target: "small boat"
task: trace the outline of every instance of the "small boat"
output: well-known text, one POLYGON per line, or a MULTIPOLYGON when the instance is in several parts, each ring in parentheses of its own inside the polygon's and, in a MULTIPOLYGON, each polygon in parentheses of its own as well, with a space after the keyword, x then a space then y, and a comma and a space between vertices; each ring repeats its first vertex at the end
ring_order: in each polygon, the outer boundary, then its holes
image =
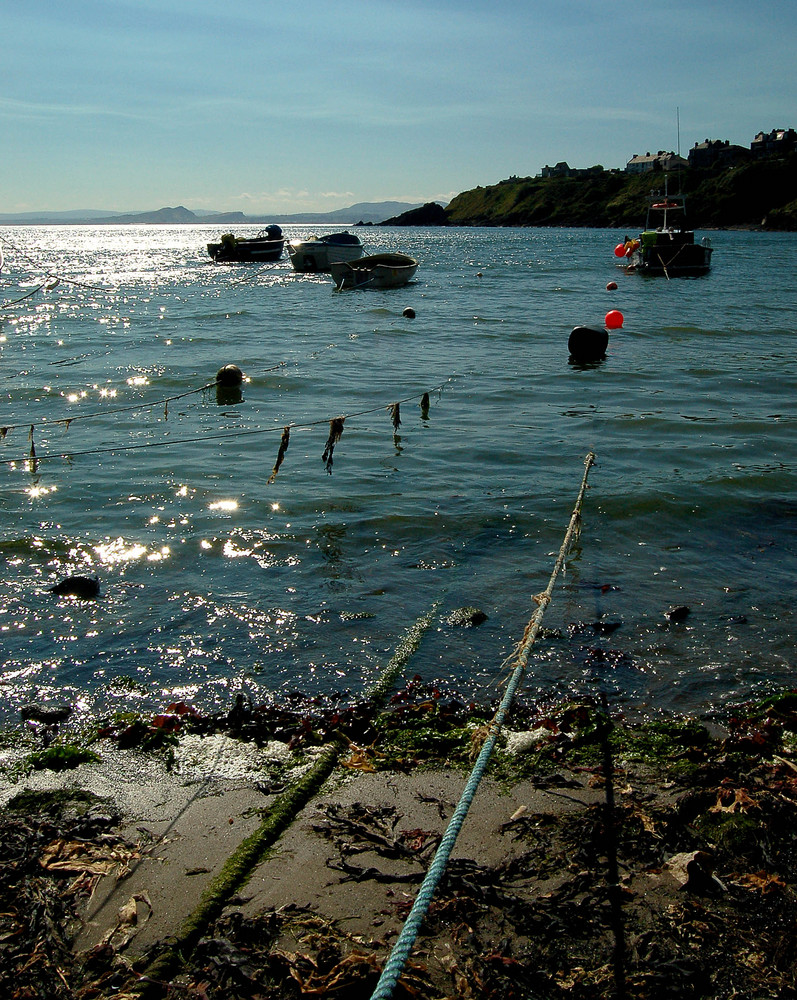
POLYGON ((208 253, 213 260, 220 263, 260 263, 278 261, 282 254, 285 242, 280 226, 271 224, 253 238, 236 237, 231 233, 225 233, 217 243, 208 243, 207 248, 208 253))
POLYGON ((330 263, 357 259, 363 255, 363 245, 357 236, 344 231, 320 236, 313 236, 304 240, 291 240, 287 247, 293 269, 305 273, 330 272, 330 263))
POLYGON ((618 256, 626 256, 626 270, 669 277, 705 274, 710 268, 713 250, 709 239, 705 238, 695 243, 695 233, 686 227, 685 216, 685 196, 681 194, 671 195, 667 193, 665 180, 665 195, 651 193, 648 203, 648 211, 645 229, 636 240, 627 240, 616 249, 618 256), (623 253, 618 253, 622 245, 623 253))
POLYGON ((414 276, 418 267, 418 261, 412 257, 399 252, 387 252, 365 256, 354 262, 336 262, 331 265, 331 274, 337 288, 391 288, 406 285, 414 276))

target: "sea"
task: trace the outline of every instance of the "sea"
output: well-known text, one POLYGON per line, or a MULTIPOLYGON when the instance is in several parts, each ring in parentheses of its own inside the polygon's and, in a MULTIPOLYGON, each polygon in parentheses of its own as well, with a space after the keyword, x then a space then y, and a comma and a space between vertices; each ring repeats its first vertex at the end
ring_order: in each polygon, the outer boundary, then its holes
MULTIPOLYGON (((356 701, 372 688, 417 620, 431 620, 403 675, 483 703, 501 697, 511 658, 553 573, 591 453, 580 525, 545 610, 520 697, 541 710, 566 700, 603 697, 625 716, 718 716, 796 684, 797 518, 797 233, 712 231, 713 269, 702 277, 668 279, 624 272, 613 250, 627 233, 600 229, 357 227, 367 251, 400 250, 419 260, 416 278, 404 288, 336 291, 329 275, 297 275, 287 259, 264 265, 217 265, 205 248, 224 231, 210 226, 46 226, 3 227, 0 311, 0 723, 15 725, 25 704, 69 704, 80 720, 122 711, 158 712, 181 701, 204 713, 225 712, 239 695, 272 705, 296 696, 356 701), (622 315, 602 360, 571 359, 567 341, 577 325, 602 330, 614 309, 622 315), (74 574, 98 578, 96 599, 60 596, 49 589, 74 574), (243 374, 241 386, 217 387, 217 373, 232 364, 243 374), (460 608, 478 609, 477 624, 453 624, 460 608)), ((329 231, 328 227, 285 226, 287 240, 329 231)))

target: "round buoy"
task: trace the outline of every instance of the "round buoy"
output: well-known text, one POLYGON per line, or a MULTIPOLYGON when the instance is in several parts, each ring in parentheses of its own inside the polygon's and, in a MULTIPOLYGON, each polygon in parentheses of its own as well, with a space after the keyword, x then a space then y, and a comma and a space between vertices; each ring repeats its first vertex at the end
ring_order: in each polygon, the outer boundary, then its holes
POLYGON ((612 291, 617 289, 618 287, 617 283, 614 281, 609 281, 606 286, 606 289, 612 291))
POLYGON ((625 243, 621 243, 615 246, 614 252, 615 256, 619 258, 626 256, 626 248, 625 243))
POLYGON ((223 387, 239 386, 243 381, 243 374, 241 370, 237 365, 231 364, 227 364, 218 371, 216 377, 216 384, 223 387))
POLYGON ((407 318, 415 318, 416 314, 414 309, 411 307, 406 307, 403 311, 402 315, 407 318))
POLYGON ((618 329, 622 328, 624 320, 623 314, 618 310, 610 310, 605 317, 605 325, 607 329, 618 329))
POLYGON ((573 329, 569 337, 568 346, 571 357, 580 361, 591 361, 598 360, 604 357, 607 349, 609 338, 608 332, 604 329, 595 329, 582 326, 578 326, 573 329))

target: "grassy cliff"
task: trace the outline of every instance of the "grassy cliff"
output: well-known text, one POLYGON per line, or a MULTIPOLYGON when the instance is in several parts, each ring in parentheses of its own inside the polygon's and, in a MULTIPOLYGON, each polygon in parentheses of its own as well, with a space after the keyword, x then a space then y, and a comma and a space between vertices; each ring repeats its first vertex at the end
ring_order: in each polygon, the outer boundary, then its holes
MULTIPOLYGON (((647 198, 651 190, 664 190, 664 174, 630 175, 618 172, 604 172, 582 178, 514 178, 461 193, 451 201, 445 211, 446 223, 450 225, 495 226, 543 226, 640 228, 645 220, 647 198)), ((753 162, 719 171, 687 169, 680 173, 680 188, 687 195, 688 220, 696 228, 756 228, 797 231, 797 154, 784 159, 753 162)), ((670 191, 678 190, 679 178, 670 176, 670 191)))

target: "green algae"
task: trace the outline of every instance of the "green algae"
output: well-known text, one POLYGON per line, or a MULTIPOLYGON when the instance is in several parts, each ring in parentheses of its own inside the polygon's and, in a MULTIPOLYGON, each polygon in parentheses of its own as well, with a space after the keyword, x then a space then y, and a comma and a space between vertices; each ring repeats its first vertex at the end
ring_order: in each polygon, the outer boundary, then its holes
POLYGON ((699 835, 719 852, 733 858, 759 857, 761 853, 761 842, 762 825, 759 821, 742 812, 706 812, 694 820, 694 826, 699 835))
POLYGON ((75 788, 39 790, 26 789, 13 796, 6 805, 7 811, 25 815, 46 815, 52 818, 59 818, 66 814, 73 815, 82 815, 93 807, 107 801, 89 791, 75 788))
POLYGON ((416 721, 417 725, 396 725, 394 721, 377 720, 375 727, 379 735, 376 745, 380 754, 373 759, 378 770, 417 768, 434 768, 453 765, 466 765, 470 761, 476 725, 441 725, 427 719, 416 721))
POLYGON ((100 760, 99 755, 83 747, 68 743, 58 743, 28 755, 23 763, 34 770, 50 770, 58 772, 75 768, 85 763, 94 763, 100 760))

